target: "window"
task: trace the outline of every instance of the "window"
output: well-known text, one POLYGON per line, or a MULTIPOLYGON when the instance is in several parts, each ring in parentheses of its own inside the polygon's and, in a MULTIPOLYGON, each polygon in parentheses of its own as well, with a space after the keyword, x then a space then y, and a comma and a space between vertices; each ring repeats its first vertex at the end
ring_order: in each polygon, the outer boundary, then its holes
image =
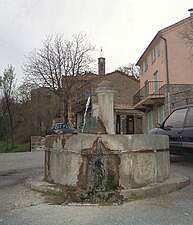
POLYGON ((158 79, 158 71, 156 71, 153 76, 154 76, 154 94, 157 95, 159 94, 159 90, 158 79))
POLYGON ((160 43, 158 43, 157 48, 157 54, 159 58, 160 55, 160 43))
POLYGON ((143 73, 147 71, 148 67, 148 63, 146 58, 143 63, 143 73))
POLYGON ((148 130, 149 130, 153 128, 153 124, 152 111, 147 114, 148 116, 148 130))
POLYGON ((153 48, 151 52, 151 58, 152 64, 155 62, 156 58, 155 48, 153 48))
POLYGON ((149 94, 149 84, 148 80, 146 80, 145 85, 145 96, 147 97, 149 94))
POLYGON ((190 107, 188 111, 187 116, 185 122, 185 127, 193 127, 193 107, 190 107))
POLYGON ((160 106, 159 108, 158 106, 158 112, 157 110, 158 116, 158 123, 162 124, 164 120, 164 106, 160 106))
POLYGON ((178 128, 182 128, 184 123, 185 116, 187 111, 187 108, 183 108, 185 109, 180 109, 173 112, 168 118, 165 122, 164 127, 178 128))

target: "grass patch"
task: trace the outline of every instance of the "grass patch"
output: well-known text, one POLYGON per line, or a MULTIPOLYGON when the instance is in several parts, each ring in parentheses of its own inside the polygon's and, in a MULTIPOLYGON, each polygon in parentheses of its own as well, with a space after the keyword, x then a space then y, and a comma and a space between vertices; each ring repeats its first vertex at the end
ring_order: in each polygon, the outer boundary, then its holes
POLYGON ((137 193, 133 193, 128 197, 128 201, 132 201, 141 200, 142 198, 143 197, 136 194, 137 193))
POLYGON ((68 196, 66 192, 61 190, 54 190, 50 189, 48 190, 44 193, 43 194, 45 197, 45 202, 51 204, 56 205, 60 205, 66 202, 68 196))
POLYGON ((8 143, 4 141, 0 141, 0 153, 8 153, 21 152, 25 152, 30 150, 30 143, 16 144, 15 143, 12 149, 11 143, 6 144, 8 143))
POLYGON ((77 190, 75 187, 56 184, 52 185, 52 189, 48 189, 47 191, 42 193, 45 198, 45 202, 50 204, 57 205, 61 205, 65 204, 66 205, 70 203, 91 204, 97 204, 105 206, 109 205, 118 204, 122 204, 123 202, 123 196, 118 193, 120 192, 110 192, 96 191, 91 193, 91 192, 77 190))
POLYGON ((65 199, 67 195, 64 191, 56 190, 52 190, 50 189, 46 191, 46 195, 50 195, 54 196, 65 197, 65 199))

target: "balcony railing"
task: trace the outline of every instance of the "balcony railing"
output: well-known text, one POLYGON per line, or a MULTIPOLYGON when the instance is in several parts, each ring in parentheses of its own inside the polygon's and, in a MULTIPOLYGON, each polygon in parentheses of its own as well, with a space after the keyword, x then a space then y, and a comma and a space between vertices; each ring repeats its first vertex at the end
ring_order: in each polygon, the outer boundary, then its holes
POLYGON ((148 82, 134 95, 133 100, 133 105, 135 105, 143 100, 149 96, 157 96, 165 94, 163 92, 163 88, 161 88, 163 85, 163 81, 150 81, 148 82))

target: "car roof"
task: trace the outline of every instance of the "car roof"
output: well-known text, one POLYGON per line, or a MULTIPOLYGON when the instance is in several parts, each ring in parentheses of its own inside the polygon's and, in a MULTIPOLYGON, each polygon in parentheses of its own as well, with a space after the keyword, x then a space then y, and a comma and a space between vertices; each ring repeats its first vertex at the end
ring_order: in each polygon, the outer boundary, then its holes
POLYGON ((173 111, 180 109, 186 108, 193 107, 193 104, 189 104, 189 105, 180 106, 175 108, 173 111))

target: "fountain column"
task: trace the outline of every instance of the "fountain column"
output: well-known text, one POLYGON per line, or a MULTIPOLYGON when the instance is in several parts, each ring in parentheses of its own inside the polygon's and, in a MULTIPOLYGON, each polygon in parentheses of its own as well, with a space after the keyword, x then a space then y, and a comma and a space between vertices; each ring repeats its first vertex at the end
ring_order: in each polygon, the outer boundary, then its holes
POLYGON ((103 81, 103 82, 99 84, 97 90, 96 88, 97 97, 98 95, 99 113, 99 117, 103 123, 105 127, 108 134, 113 134, 115 133, 114 128, 114 97, 115 91, 110 81, 103 81))

